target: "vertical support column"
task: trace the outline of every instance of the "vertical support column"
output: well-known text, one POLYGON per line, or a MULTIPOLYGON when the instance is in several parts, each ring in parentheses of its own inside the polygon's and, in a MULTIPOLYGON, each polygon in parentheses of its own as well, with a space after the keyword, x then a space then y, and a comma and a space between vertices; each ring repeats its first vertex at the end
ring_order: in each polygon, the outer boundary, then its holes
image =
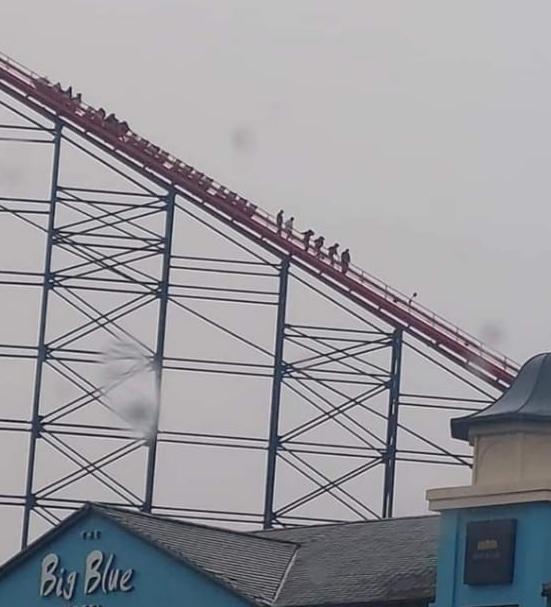
POLYGON ((37 443, 40 436, 41 426, 41 400, 43 373, 48 353, 48 347, 46 341, 46 335, 48 323, 48 304, 50 291, 54 284, 52 269, 53 248, 55 243, 55 229, 56 207, 60 162, 62 127, 62 121, 56 120, 54 127, 52 173, 51 177, 49 213, 46 240, 45 256, 37 346, 37 355, 32 402, 30 442, 29 446, 25 487, 25 498, 21 542, 22 549, 28 545, 31 513, 35 504, 34 485, 34 479, 37 443))
POLYGON ((155 356, 154 359, 156 379, 156 411, 151 433, 148 439, 148 454, 144 501, 142 509, 147 512, 151 511, 153 500, 154 486, 158 440, 158 430, 161 400, 163 370, 169 293, 170 268, 171 264, 175 206, 175 195, 173 191, 166 196, 166 209, 165 228, 163 240, 163 258, 160 283, 158 288, 159 308, 155 356))
POLYGON ((279 418, 281 390, 284 372, 283 354, 284 346, 288 282, 290 258, 286 257, 282 261, 280 270, 275 342, 273 376, 268 444, 267 463, 263 520, 263 528, 270 528, 274 520, 274 497, 277 454, 279 443, 279 418))
POLYGON ((384 482, 383 505, 382 514, 383 518, 391 518, 393 513, 397 443, 398 420, 399 410, 400 388, 403 333, 401 329, 397 329, 392 336, 392 345, 391 364, 389 388, 389 399, 387 423, 386 448, 384 456, 384 482))

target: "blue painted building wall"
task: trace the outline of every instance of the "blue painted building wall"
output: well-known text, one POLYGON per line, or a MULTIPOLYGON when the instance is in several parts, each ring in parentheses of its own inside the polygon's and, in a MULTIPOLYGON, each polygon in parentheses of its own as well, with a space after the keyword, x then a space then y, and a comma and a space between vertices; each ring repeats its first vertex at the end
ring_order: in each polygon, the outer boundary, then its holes
POLYGON ((529 503, 507 506, 497 506, 445 511, 441 513, 437 576, 437 586, 435 607, 461 607, 518 605, 522 607, 544 607, 548 604, 541 596, 542 582, 551 581, 551 504, 541 503, 529 503), (466 535, 467 523, 474 521, 485 521, 495 519, 517 519, 514 577, 511 585, 471 586, 465 584, 463 580, 466 545, 466 535))
POLYGON ((6 573, 5 577, 0 580, 0 607, 81 607, 86 606, 123 607, 246 607, 249 603, 206 576, 165 554, 150 544, 136 537, 95 513, 90 513, 48 544, 6 573), (88 595, 83 593, 84 573, 87 554, 94 550, 100 550, 106 555, 115 554, 115 566, 123 570, 130 568, 134 570, 131 580, 132 590, 128 592, 117 591, 106 594, 99 589, 88 595), (60 556, 59 568, 77 572, 74 596, 69 600, 53 595, 40 597, 40 582, 42 559, 51 552, 60 556), (90 539, 99 531, 102 536, 97 539, 90 539), (89 539, 84 539, 83 534, 88 534, 89 539))

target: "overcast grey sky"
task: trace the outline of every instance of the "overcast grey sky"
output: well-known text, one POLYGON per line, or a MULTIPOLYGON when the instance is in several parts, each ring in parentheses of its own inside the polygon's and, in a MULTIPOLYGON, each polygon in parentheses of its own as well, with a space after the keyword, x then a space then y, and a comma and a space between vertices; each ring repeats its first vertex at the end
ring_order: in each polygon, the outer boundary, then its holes
POLYGON ((548 34, 551 6, 545 1, 522 3, 505 0, 478 2, 407 1, 399 2, 301 0, 270 2, 254 0, 160 0, 150 2, 123 0, 9 1, 3 5, 0 28, 3 50, 36 71, 75 85, 89 101, 112 108, 145 135, 275 212, 282 205, 304 224, 350 245, 355 262, 403 291, 418 290, 420 300, 471 332, 480 332, 489 323, 498 324, 504 333, 497 346, 519 360, 548 347, 551 336, 548 305, 551 288, 546 274, 549 251, 549 179, 548 160, 551 44, 548 34), (248 147, 235 151, 235 131, 252 133, 248 147))
POLYGON ((350 247, 354 262, 404 292, 418 291, 420 301, 469 332, 484 336, 500 329, 496 347, 519 361, 550 347, 549 303, 551 292, 547 269, 551 250, 548 169, 551 43, 548 30, 551 11, 549 2, 486 1, 482 2, 333 0, 217 0, 131 0, 6 0, 0 10, 1 51, 41 74, 79 90, 90 104, 107 107, 129 122, 133 129, 275 213, 281 207, 294 214, 300 227, 309 227, 350 247))

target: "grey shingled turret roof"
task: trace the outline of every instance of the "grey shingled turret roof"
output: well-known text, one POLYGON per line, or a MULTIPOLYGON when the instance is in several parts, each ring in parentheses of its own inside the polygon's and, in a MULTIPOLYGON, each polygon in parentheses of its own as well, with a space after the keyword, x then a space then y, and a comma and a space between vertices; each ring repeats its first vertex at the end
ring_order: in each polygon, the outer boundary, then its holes
POLYGON ((468 440, 469 431, 471 427, 500 422, 551 422, 551 353, 544 353, 533 357, 522 366, 516 379, 507 391, 491 405, 480 411, 451 421, 451 433, 454 438, 468 440))
POLYGON ((141 537, 177 558, 207 573, 241 595, 257 604, 264 605, 272 605, 281 583, 297 548, 296 544, 277 538, 267 538, 234 531, 184 522, 120 509, 95 505, 91 507, 137 536, 141 537))
POLYGON ((435 593, 437 540, 439 521, 439 516, 417 517, 392 519, 253 532, 256 536, 288 540, 299 543, 300 547, 289 571, 276 603, 278 607, 301 607, 319 605, 377 605, 405 601, 410 605, 425 604, 431 601, 435 593))

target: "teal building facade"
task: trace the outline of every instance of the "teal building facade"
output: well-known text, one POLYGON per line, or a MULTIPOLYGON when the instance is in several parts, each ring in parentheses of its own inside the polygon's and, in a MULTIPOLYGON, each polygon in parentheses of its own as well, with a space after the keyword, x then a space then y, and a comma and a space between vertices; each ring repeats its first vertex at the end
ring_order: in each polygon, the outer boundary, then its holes
MULTIPOLYGON (((551 504, 535 503, 510 506, 451 510, 441 513, 440 526, 435 607, 502 607, 506 606, 545 607, 549 604, 542 592, 543 583, 551 578, 551 504), (498 555, 484 555, 476 564, 485 557, 489 568, 495 568, 495 561, 501 558, 505 560, 512 573, 511 580, 471 583, 466 580, 465 571, 469 557, 467 553, 468 527, 471 522, 484 524, 515 521, 516 533, 509 553, 498 555)), ((486 544, 485 552, 496 551, 495 536, 486 534, 478 541, 486 544)))

